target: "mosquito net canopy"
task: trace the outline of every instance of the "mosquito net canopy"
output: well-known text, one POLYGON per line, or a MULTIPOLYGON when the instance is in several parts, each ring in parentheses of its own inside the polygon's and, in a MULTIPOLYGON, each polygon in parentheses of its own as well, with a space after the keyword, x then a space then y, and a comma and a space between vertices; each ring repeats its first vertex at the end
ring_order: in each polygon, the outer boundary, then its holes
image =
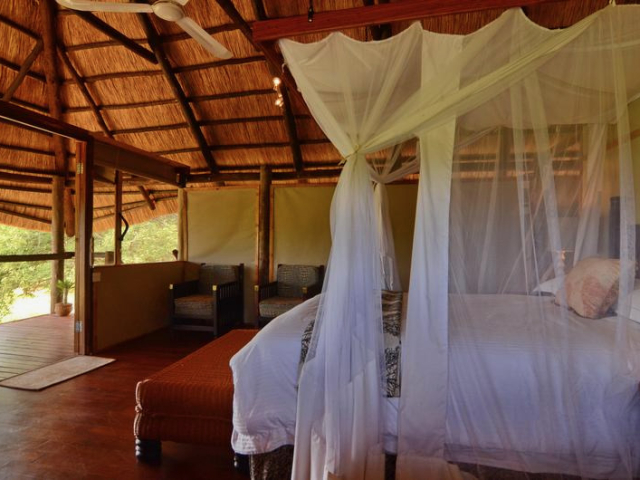
POLYGON ((640 94, 640 7, 611 5, 567 29, 552 31, 533 24, 516 8, 467 37, 424 32, 418 23, 388 41, 362 43, 336 33, 313 45, 280 40, 284 57, 315 119, 346 160, 332 203, 332 249, 310 349, 300 375, 293 476, 297 479, 382 479, 384 452, 397 453, 396 479, 463 478, 459 464, 480 464, 515 470, 565 474, 591 478, 631 478, 639 473, 640 406, 638 399, 640 326, 635 320, 635 205, 632 125, 640 115, 637 98, 640 94), (400 395, 396 398, 386 397, 381 289, 395 289, 392 235, 385 229, 384 194, 379 185, 418 169, 420 175, 406 316, 402 324, 400 395))

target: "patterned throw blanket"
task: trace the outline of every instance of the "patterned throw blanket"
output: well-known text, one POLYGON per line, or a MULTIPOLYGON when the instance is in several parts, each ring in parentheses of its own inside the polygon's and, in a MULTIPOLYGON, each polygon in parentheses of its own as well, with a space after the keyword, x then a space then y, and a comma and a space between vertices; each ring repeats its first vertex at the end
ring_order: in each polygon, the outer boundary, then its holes
MULTIPOLYGON (((403 292, 397 292, 382 290, 382 307, 384 340, 386 371, 386 396, 391 398, 400 396, 399 366, 400 362, 401 342, 400 340, 403 292)), ((314 326, 316 320, 312 320, 308 325, 302 335, 302 343, 300 363, 300 370, 308 353, 314 326)))

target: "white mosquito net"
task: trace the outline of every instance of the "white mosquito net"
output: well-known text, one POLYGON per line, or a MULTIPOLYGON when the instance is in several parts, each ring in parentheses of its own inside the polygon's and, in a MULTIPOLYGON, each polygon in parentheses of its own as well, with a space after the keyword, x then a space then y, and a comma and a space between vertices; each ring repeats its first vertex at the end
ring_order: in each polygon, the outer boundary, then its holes
POLYGON ((386 41, 362 43, 336 33, 313 45, 280 40, 284 57, 315 119, 346 160, 332 204, 332 248, 317 320, 299 384, 293 478, 383 479, 383 438, 392 417, 397 479, 464 477, 459 464, 477 464, 530 472, 549 472, 589 478, 633 478, 639 471, 640 403, 638 399, 640 329, 633 309, 635 266, 635 196, 630 115, 640 91, 640 7, 611 5, 567 29, 551 31, 532 24, 519 9, 511 10, 479 31, 463 37, 426 32, 417 24, 386 41), (388 399, 384 392, 381 290, 391 285, 388 234, 378 228, 386 223, 373 189, 393 172, 418 170, 420 174, 407 311, 403 325, 400 397, 388 399), (417 159, 403 164, 393 152, 369 168, 366 156, 401 144, 417 137, 417 159))

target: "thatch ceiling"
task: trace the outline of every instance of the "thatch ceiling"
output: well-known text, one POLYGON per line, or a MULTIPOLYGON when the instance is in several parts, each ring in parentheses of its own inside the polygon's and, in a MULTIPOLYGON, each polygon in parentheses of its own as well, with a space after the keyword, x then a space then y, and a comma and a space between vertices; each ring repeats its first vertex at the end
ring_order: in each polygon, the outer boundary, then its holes
MULTIPOLYGON (((73 12, 55 5, 54 29, 58 47, 57 64, 62 120, 188 165, 194 173, 211 173, 211 158, 218 174, 212 177, 216 182, 196 185, 236 185, 256 180, 261 165, 270 165, 284 182, 303 176, 310 182, 322 181, 317 176, 334 177, 340 158, 296 95, 290 95, 290 106, 276 107, 270 65, 265 56, 246 36, 238 19, 230 17, 218 4, 230 4, 249 25, 256 20, 307 14, 309 1, 244 0, 224 1, 190 0, 184 11, 233 52, 234 58, 228 61, 215 59, 176 26, 152 16, 148 16, 185 97, 209 154, 190 126, 165 73, 158 64, 147 61, 73 12)), ((0 222, 45 230, 50 217, 49 192, 53 175, 72 177, 74 148, 68 141, 69 173, 56 170, 52 138, 0 122, 0 222)), ((46 87, 45 54, 37 48, 43 32, 40 3, 48 0, 13 0, 0 2, 0 95, 8 95, 20 72, 35 57, 19 87, 10 96, 10 101, 45 114, 51 111, 46 87)), ((538 24, 548 28, 567 27, 608 4, 608 0, 565 0, 524 7, 525 13, 538 24)), ((155 184, 145 185, 158 202, 153 212, 143 200, 138 184, 133 180, 125 185, 126 218, 133 223, 176 210, 175 189, 155 184)), ((423 19, 424 28, 443 33, 470 33, 496 18, 503 10, 487 11, 423 19)), ((150 52, 149 40, 139 17, 133 14, 97 13, 93 15, 150 52)), ((401 22, 389 25, 351 29, 343 32, 362 41, 401 32, 410 22, 401 22)), ((113 186, 97 183, 96 218, 111 214, 113 186)), ((314 0, 316 13, 364 5, 360 0, 314 0)), ((327 33, 299 36, 300 41, 316 41, 327 33)), ((106 217, 95 226, 106 229, 110 223, 106 217)), ((377 2, 364 0, 368 6, 377 2)))

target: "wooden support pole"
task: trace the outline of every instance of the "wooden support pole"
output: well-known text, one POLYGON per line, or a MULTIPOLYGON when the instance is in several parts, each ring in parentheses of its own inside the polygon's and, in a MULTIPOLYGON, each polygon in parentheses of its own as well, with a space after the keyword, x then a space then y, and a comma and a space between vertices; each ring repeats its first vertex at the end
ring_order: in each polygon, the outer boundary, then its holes
POLYGON ((76 259, 75 263, 76 273, 75 289, 76 295, 75 305, 76 325, 76 349, 78 354, 89 354, 93 352, 93 299, 91 261, 91 243, 93 224, 93 139, 86 142, 78 142, 76 148, 77 169, 76 180, 76 224, 77 228, 76 241, 76 259))
POLYGON ((182 261, 188 261, 188 197, 187 190, 181 187, 178 191, 178 255, 178 259, 182 261))
MULTIPOLYGON (((39 4, 42 29, 42 34, 44 53, 44 66, 47 90, 47 95, 51 117, 57 120, 61 120, 62 112, 59 91, 59 76, 56 51, 56 8, 53 0, 41 0, 39 4)), ((52 208, 51 227, 52 253, 64 253, 64 199, 65 177, 55 177, 52 181, 52 208)), ((53 313, 55 304, 63 298, 56 288, 58 280, 64 279, 64 260, 53 260, 52 265, 51 280, 50 284, 51 292, 51 312, 53 313)), ((54 136, 52 140, 55 157, 55 167, 57 171, 68 172, 68 167, 65 144, 62 137, 54 136)))
POLYGON ((266 284, 269 280, 269 271, 270 261, 269 254, 270 250, 269 246, 270 234, 270 215, 271 205, 270 207, 271 173, 270 168, 263 164, 260 169, 258 227, 258 280, 259 284, 266 284))
POLYGON ((74 200, 72 192, 70 188, 65 188, 64 195, 64 217, 65 233, 67 237, 74 237, 76 228, 75 225, 75 211, 74 200))
POLYGON ((15 92, 19 87, 29 72, 31 67, 36 59, 43 49, 43 42, 40 38, 31 52, 27 57, 22 65, 18 74, 14 79, 3 95, 2 100, 7 101, 11 100, 15 92))
POLYGON ((114 254, 115 258, 114 260, 116 265, 120 265, 122 262, 122 241, 121 237, 122 227, 122 209, 123 205, 122 196, 122 172, 116 170, 115 195, 114 227, 114 254))

